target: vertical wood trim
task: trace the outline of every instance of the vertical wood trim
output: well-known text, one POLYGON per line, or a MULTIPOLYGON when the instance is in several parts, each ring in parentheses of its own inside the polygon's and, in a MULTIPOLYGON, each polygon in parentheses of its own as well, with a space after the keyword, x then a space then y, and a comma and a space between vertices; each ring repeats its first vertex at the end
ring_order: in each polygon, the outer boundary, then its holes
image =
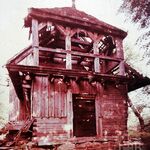
POLYGON ((40 117, 44 117, 45 109, 45 99, 44 94, 45 96, 44 91, 44 85, 45 87, 44 82, 44 77, 41 76, 40 79, 41 77, 41 86, 40 91, 39 95, 40 93, 39 97, 40 95, 39 99, 40 97, 41 107, 40 105, 41 109, 40 117))
POLYGON ((31 93, 30 97, 31 101, 30 108, 31 106, 31 114, 30 115, 32 120, 33 116, 33 98, 34 86, 34 82, 32 81, 31 89, 31 93))
POLYGON ((41 113, 41 94, 40 96, 41 92, 41 78, 39 77, 35 77, 33 84, 34 84, 33 87, 34 85, 33 90, 34 90, 32 94, 33 94, 33 113, 32 113, 34 117, 40 117, 41 113))
POLYGON ((117 58, 121 58, 123 61, 120 62, 119 67, 119 75, 125 75, 125 69, 124 62, 124 58, 123 45, 123 40, 119 38, 116 38, 115 40, 117 51, 117 58))
POLYGON ((97 127, 96 125, 97 129, 97 135, 101 137, 102 137, 103 133, 103 129, 102 118, 102 106, 103 102, 102 98, 103 92, 103 88, 101 84, 102 83, 98 83, 97 81, 97 94, 98 92, 96 99, 96 103, 97 101, 96 106, 96 118, 97 124, 96 122, 97 127))
POLYGON ((49 117, 54 117, 54 84, 53 84, 49 82, 49 87, 48 91, 49 95, 48 93, 49 97, 49 117))
POLYGON ((73 135, 73 112, 72 103, 73 105, 72 100, 72 96, 71 89, 68 89, 67 94, 67 123, 70 127, 70 131, 68 133, 68 137, 72 137, 73 135))
POLYGON ((117 58, 125 59, 124 58, 123 47, 123 43, 122 39, 116 37, 115 40, 117 51, 117 58))
POLYGON ((38 21, 36 19, 32 19, 32 40, 33 54, 34 65, 37 66, 39 65, 39 49, 38 46, 39 48, 39 44, 38 29, 38 21))
POLYGON ((45 80, 45 90, 44 88, 45 92, 45 117, 48 117, 48 110, 49 108, 47 107, 49 107, 48 103, 49 105, 48 100, 48 85, 49 87, 48 83, 49 85, 48 78, 46 75, 45 80))
POLYGON ((95 101, 95 108, 96 122, 96 135, 99 135, 99 127, 100 129, 99 124, 99 103, 98 99, 99 101, 99 96, 96 96, 95 101))
MULTIPOLYGON (((100 72, 100 59, 97 57, 95 57, 94 62, 94 71, 96 72, 100 72)), ((94 54, 98 55, 99 53, 98 45, 98 41, 96 41, 93 43, 93 47, 94 51, 93 50, 94 54)))
POLYGON ((103 127, 102 120, 102 116, 100 116, 99 119, 99 133, 100 137, 103 137, 103 130, 102 125, 103 127))
POLYGON ((72 69, 72 65, 71 54, 68 52, 71 51, 71 36, 70 35, 66 35, 65 44, 65 49, 67 50, 66 59, 66 69, 72 69))

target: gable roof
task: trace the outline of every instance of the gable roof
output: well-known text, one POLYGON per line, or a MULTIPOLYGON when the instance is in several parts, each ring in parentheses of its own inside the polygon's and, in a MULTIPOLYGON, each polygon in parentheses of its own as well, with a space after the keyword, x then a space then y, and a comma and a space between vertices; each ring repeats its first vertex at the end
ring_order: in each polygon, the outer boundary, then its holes
POLYGON ((116 35, 121 37, 124 38, 126 37, 127 33, 122 30, 118 28, 101 21, 94 17, 85 13, 85 12, 77 10, 77 9, 70 7, 63 7, 59 8, 55 7, 57 8, 30 8, 27 16, 25 19, 25 27, 27 27, 31 26, 31 18, 35 18, 39 20, 40 21, 53 21, 62 24, 70 25, 76 27, 78 26, 79 27, 85 28, 90 30, 94 30, 98 31, 103 32, 106 34, 116 34, 116 35))

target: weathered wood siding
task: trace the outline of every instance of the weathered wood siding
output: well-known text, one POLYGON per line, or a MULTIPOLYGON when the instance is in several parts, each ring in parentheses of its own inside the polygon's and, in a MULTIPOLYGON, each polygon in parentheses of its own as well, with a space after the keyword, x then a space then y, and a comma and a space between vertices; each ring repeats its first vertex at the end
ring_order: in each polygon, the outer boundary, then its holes
POLYGON ((66 86, 65 84, 64 86, 60 79, 55 79, 53 83, 50 83, 48 76, 36 76, 33 82, 32 92, 32 113, 33 117, 48 117, 46 118, 52 117, 56 118, 67 117, 66 113, 67 109, 66 107, 67 99, 66 95, 67 91, 65 90, 66 86))
POLYGON ((10 81, 10 89, 9 104, 10 102, 9 107, 9 120, 12 121, 18 121, 25 120, 27 116, 26 106, 25 101, 20 101, 19 98, 18 98, 13 85, 10 81))
POLYGON ((115 84, 107 84, 103 91, 101 106, 102 110, 101 108, 102 120, 103 132, 106 131, 110 136, 112 135, 116 135, 118 131, 121 131, 122 133, 126 133, 127 129, 127 120, 128 108, 126 98, 127 100, 127 90, 125 85, 120 85, 117 87, 116 88, 115 84))
POLYGON ((19 103, 19 99, 18 99, 14 88, 12 83, 10 81, 10 89, 9 104, 9 120, 11 121, 15 121, 19 120, 19 109, 20 111, 19 103))
MULTIPOLYGON (((96 123, 96 127, 97 135, 102 136, 106 130, 109 135, 116 135, 117 131, 121 131, 125 133, 127 129, 127 112, 128 108, 126 98, 127 100, 127 90, 125 85, 118 85, 118 87, 113 83, 108 83, 104 85, 98 82, 93 83, 89 83, 89 81, 85 80, 78 81, 70 80, 69 84, 65 83, 62 78, 55 78, 50 80, 48 76, 35 76, 35 77, 32 83, 31 96, 31 115, 36 118, 34 129, 37 136, 45 133, 59 136, 62 135, 68 137, 73 136, 73 112, 72 94, 91 94, 95 95, 96 123)), ((20 101, 17 97, 13 86, 11 83, 10 88, 10 107, 11 105, 10 114, 10 121, 17 121, 25 119, 27 116, 25 107, 25 103, 20 101)))
MULTIPOLYGON (((53 137, 54 138, 55 136, 60 137, 66 137, 68 133, 67 133, 66 129, 67 123, 67 94, 66 85, 64 85, 61 81, 61 79, 53 79, 55 80, 51 83, 49 80, 48 76, 36 76, 33 82, 32 93, 32 116, 36 118, 36 122, 34 124, 34 135, 35 137, 39 137, 45 135, 49 135, 53 137)), ((41 139, 37 140, 40 141, 40 140, 41 139)))

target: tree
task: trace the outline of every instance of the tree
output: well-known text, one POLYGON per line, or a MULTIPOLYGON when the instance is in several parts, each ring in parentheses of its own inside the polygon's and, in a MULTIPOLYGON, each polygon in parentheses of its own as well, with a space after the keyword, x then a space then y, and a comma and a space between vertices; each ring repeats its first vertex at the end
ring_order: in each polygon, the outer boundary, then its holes
POLYGON ((140 24, 140 27, 143 28, 148 27, 150 24, 150 1, 148 0, 124 0, 119 10, 121 12, 125 12, 127 15, 128 16, 135 22, 140 24))
POLYGON ((141 60, 145 60, 146 61, 146 65, 149 65, 150 67, 150 58, 149 60, 150 54, 150 39, 149 41, 150 31, 149 29, 150 25, 150 1, 148 0, 123 0, 123 2, 121 6, 120 7, 119 11, 120 13, 124 13, 126 16, 126 20, 130 18, 131 21, 139 25, 138 32, 139 30, 139 35, 136 39, 136 43, 135 44, 139 50, 143 52, 141 58, 141 60))

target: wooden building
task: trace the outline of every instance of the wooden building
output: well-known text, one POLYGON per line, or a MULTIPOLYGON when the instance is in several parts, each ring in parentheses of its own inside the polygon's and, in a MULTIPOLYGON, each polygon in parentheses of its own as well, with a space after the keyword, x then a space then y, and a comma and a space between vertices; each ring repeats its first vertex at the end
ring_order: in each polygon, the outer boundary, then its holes
POLYGON ((12 130, 20 130, 24 129, 23 124, 32 131, 31 140, 39 145, 49 145, 53 143, 60 143, 63 141, 74 139, 79 139, 81 140, 91 138, 106 139, 115 139, 118 133, 122 135, 127 135, 127 129, 128 107, 127 100, 128 98, 127 93, 149 83, 149 79, 143 77, 124 62, 123 41, 127 34, 127 33, 115 27, 105 23, 83 12, 71 7, 66 7, 62 8, 30 8, 24 24, 25 27, 29 28, 29 36, 32 35, 32 44, 8 61, 6 67, 7 67, 12 84, 10 86, 10 103, 12 107, 9 117, 10 122, 12 122, 12 130))

